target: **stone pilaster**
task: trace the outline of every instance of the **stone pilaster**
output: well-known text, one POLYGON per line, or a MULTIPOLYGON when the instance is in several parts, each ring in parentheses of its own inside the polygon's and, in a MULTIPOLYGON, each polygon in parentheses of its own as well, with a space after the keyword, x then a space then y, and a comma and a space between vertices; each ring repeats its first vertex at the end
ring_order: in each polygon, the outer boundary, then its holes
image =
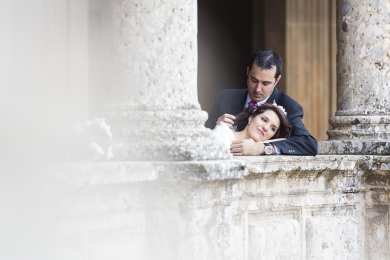
POLYGON ((122 158, 128 160, 200 160, 225 159, 230 158, 229 152, 219 144, 209 138, 211 131, 203 126, 207 118, 207 113, 201 110, 197 97, 197 1, 181 0, 175 2, 156 0, 106 0, 105 5, 105 22, 109 25, 107 31, 108 46, 111 52, 109 56, 111 72, 110 91, 110 104, 106 109, 105 116, 112 122, 114 135, 121 144, 122 158))
POLYGON ((354 0, 339 0, 337 8, 337 38, 338 42, 337 65, 337 113, 329 120, 333 130, 328 131, 329 141, 318 144, 320 153, 353 154, 390 154, 390 63, 389 59, 390 55, 389 45, 390 41, 390 3, 386 1, 354 0))

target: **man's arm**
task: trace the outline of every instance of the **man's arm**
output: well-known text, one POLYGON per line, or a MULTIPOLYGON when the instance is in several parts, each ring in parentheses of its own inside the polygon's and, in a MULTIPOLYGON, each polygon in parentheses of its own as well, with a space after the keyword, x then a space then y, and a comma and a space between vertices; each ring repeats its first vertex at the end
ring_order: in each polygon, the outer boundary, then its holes
POLYGON ((282 155, 294 155, 315 156, 318 150, 317 141, 309 132, 302 123, 303 113, 302 107, 297 103, 288 113, 288 119, 292 127, 290 134, 290 137, 286 140, 276 141, 272 143, 279 148, 282 155))
MULTIPOLYGON (((273 141, 272 139, 268 141, 279 149, 282 155, 292 155, 315 156, 317 153, 317 141, 307 130, 304 126, 302 122, 303 112, 302 108, 299 104, 295 102, 294 106, 290 106, 290 109, 286 111, 288 111, 288 117, 289 121, 292 127, 289 139, 283 140, 273 141)), ((261 142, 251 142, 243 140, 244 141, 236 141, 232 143, 231 148, 233 155, 253 156, 260 155, 264 154, 264 144, 261 142)))
POLYGON ((215 128, 217 121, 222 121, 229 125, 230 129, 233 127, 235 115, 242 111, 243 107, 244 107, 248 91, 244 89, 226 89, 220 91, 218 95, 211 111, 209 114, 209 117, 204 126, 211 129, 215 128))
POLYGON ((294 133, 296 134, 291 136, 286 140, 284 141, 279 141, 272 143, 280 149, 282 155, 303 155, 310 156, 308 155, 315 156, 317 153, 318 148, 317 144, 317 140, 314 137, 309 134, 310 135, 302 135, 294 133))
POLYGON ((222 113, 219 108, 221 104, 219 104, 221 92, 220 92, 217 97, 216 101, 210 114, 208 119, 205 124, 205 127, 212 129, 214 129, 216 125, 220 122, 224 122, 231 129, 232 129, 234 124, 235 116, 227 113, 222 113))
MULTIPOLYGON (((311 155, 313 156, 317 154, 317 140, 310 136, 294 136, 287 139, 287 140, 273 142, 269 139, 269 143, 273 145, 273 154, 277 154, 278 149, 282 155, 311 155)), ((264 155, 264 142, 256 142, 251 139, 245 139, 240 141, 233 141, 231 145, 231 153, 235 156, 249 156, 264 155)))

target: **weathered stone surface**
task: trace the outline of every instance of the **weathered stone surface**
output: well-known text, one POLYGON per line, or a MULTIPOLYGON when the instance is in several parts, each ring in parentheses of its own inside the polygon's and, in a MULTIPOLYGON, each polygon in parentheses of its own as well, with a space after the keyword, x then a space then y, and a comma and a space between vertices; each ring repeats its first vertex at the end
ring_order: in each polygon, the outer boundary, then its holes
POLYGON ((263 220, 249 224, 248 231, 248 253, 249 259, 257 260, 258 259, 301 259, 301 247, 300 240, 301 236, 300 227, 298 221, 289 219, 285 220, 281 219, 272 221, 263 220))
POLYGON ((369 206, 366 210, 365 222, 366 222, 365 230, 366 236, 366 244, 365 248, 366 252, 366 256, 369 256, 369 259, 381 259, 385 256, 389 257, 388 252, 388 243, 389 239, 388 232, 389 228, 388 223, 388 213, 389 209, 388 206, 369 206))
POLYGON ((321 154, 356 154, 377 155, 390 155, 390 140, 368 140, 362 139, 360 140, 340 140, 324 141, 318 142, 318 153, 321 154))
POLYGON ((64 212, 60 225, 64 239, 72 240, 78 245, 73 247, 94 256, 105 255, 109 250, 116 260, 130 255, 137 259, 330 259, 371 259, 372 255, 384 259, 388 258, 388 225, 387 221, 390 181, 389 174, 390 156, 331 155, 329 156, 303 157, 284 156, 238 157, 231 161, 167 162, 119 162, 88 164, 71 164, 57 168, 56 180, 62 184, 60 191, 64 193, 60 206, 64 212), (74 238, 81 233, 89 241, 74 238))
POLYGON ((316 216, 314 217, 308 217, 306 224, 306 247, 307 245, 306 259, 357 259, 358 255, 358 234, 356 220, 353 216, 316 216))
POLYGON ((268 156, 231 158, 227 146, 214 140, 209 129, 202 127, 207 115, 199 109, 196 92, 196 2, 183 0, 173 2, 128 0, 104 1, 105 17, 114 54, 110 66, 113 70, 112 99, 103 114, 115 124, 114 135, 123 145, 122 161, 108 163, 63 165, 55 170, 54 186, 63 199, 56 205, 60 210, 59 231, 72 259, 339 259, 389 259, 389 233, 388 218, 390 190, 390 157, 369 154, 389 154, 389 99, 388 49, 390 40, 387 19, 390 6, 382 1, 339 1, 338 34, 338 110, 331 122, 333 129, 329 132, 330 140, 319 144, 320 153, 332 154, 312 157, 268 156))
POLYGON ((378 1, 378 5, 373 5, 371 1, 348 0, 343 0, 338 2, 342 10, 349 4, 351 11, 347 13, 341 11, 338 17, 338 21, 339 27, 348 22, 348 32, 343 32, 339 29, 337 34, 338 42, 338 55, 337 59, 338 63, 337 71, 338 77, 338 110, 335 116, 368 116, 385 115, 389 116, 390 108, 388 97, 390 94, 390 88, 389 84, 390 78, 389 69, 388 48, 383 48, 390 39, 390 33, 385 29, 388 24, 385 21, 388 11, 384 1, 378 1), (346 107, 340 106, 344 102, 348 102, 350 106, 346 107), (364 26, 366 29, 362 33, 364 26))
POLYGON ((212 138, 211 131, 203 126, 207 118, 207 112, 201 111, 197 96, 197 1, 182 0, 171 2, 157 0, 153 1, 127 0, 105 0, 103 5, 105 36, 105 44, 108 48, 106 67, 107 78, 110 89, 107 106, 102 114, 112 126, 113 137, 121 148, 115 152, 117 158, 125 160, 211 160, 230 159, 231 155, 228 148, 212 138))
POLYGON ((207 181, 224 180, 241 179, 247 174, 246 163, 241 160, 222 160, 220 161, 203 161, 173 162, 149 161, 151 162, 134 162, 130 161, 116 162, 88 163, 72 163, 60 166, 57 169, 58 174, 57 178, 62 183, 74 186, 85 186, 108 185, 110 184, 144 182, 160 180, 161 181, 183 181, 187 180, 196 181, 207 181))
POLYGON ((386 21, 389 13, 388 4, 384 1, 378 1, 340 0, 339 5, 337 33, 338 44, 337 67, 337 112, 329 121, 333 128, 327 132, 330 141, 337 140, 333 143, 338 147, 333 149, 331 144, 320 144, 319 154, 369 154, 386 155, 390 154, 387 142, 390 140, 390 105, 388 97, 390 96, 390 77, 389 44, 390 40, 389 25, 386 21))
POLYGON ((112 98, 110 110, 125 110, 130 111, 135 110, 160 111, 186 109, 200 109, 197 94, 197 1, 180 0, 173 2, 157 0, 150 1, 140 0, 103 0, 106 29, 112 38, 107 39, 114 59, 110 67, 115 76, 114 81, 111 82, 111 90, 112 98))
POLYGON ((227 146, 222 142, 214 137, 211 130, 204 127, 204 123, 207 118, 207 113, 203 111, 194 109, 185 109, 181 110, 144 111, 131 110, 108 112, 103 113, 103 116, 109 119, 114 126, 112 130, 114 138, 116 137, 116 142, 121 143, 120 150, 115 151, 116 156, 124 160, 210 160, 231 159, 230 146, 227 146))

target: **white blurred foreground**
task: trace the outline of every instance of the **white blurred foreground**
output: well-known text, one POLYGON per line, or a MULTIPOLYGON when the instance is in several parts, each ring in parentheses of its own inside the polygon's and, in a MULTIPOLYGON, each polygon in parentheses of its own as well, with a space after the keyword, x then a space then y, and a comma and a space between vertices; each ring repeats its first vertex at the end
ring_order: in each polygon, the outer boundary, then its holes
MULTIPOLYGON (((230 152, 210 137, 211 130, 202 127, 207 115, 200 110, 196 95, 197 35, 196 3, 188 0, 165 1, 161 0, 112 0, 102 1, 70 0, 0 0, 0 83, 3 91, 0 97, 1 132, 0 151, 0 259, 129 259, 133 260, 178 259, 389 259, 389 234, 388 211, 390 158, 388 154, 376 155, 319 155, 315 157, 263 156, 230 159, 230 152), (111 102, 111 109, 105 113, 118 120, 109 131, 127 139, 123 146, 127 150, 126 160, 119 161, 115 154, 111 162, 95 162, 98 158, 75 157, 72 163, 67 162, 75 124, 94 118, 101 109, 107 94, 104 89, 113 91, 121 102, 111 102), (99 72, 108 63, 100 61, 104 55, 99 42, 102 38, 112 40, 115 66, 109 67, 118 76, 111 78, 99 72), (111 37, 102 37, 108 17, 112 17, 111 37), (113 6, 112 12, 99 13, 99 5, 108 4, 113 6), (141 138, 134 141, 134 134, 141 138)), ((371 10, 371 0, 340 1, 346 11, 371 10), (364 2, 364 8, 351 8, 351 3, 364 2)), ((88 148, 97 155, 110 155, 109 148, 90 141, 88 148)), ((322 143, 333 149, 339 148, 335 142, 322 143)), ((108 127, 102 124, 105 134, 108 127)), ((381 125, 388 128, 388 121, 381 125)))
POLYGON ((61 246, 55 239, 59 237, 56 230, 58 193, 47 181, 47 177, 51 172, 54 164, 65 160, 70 131, 74 123, 88 118, 88 100, 86 96, 88 89, 88 55, 87 42, 88 38, 87 23, 88 1, 48 0, 0 0, 0 84, 2 92, 0 99, 1 134, 0 141, 0 199, 1 203, 0 224, 0 259, 58 259, 61 246))

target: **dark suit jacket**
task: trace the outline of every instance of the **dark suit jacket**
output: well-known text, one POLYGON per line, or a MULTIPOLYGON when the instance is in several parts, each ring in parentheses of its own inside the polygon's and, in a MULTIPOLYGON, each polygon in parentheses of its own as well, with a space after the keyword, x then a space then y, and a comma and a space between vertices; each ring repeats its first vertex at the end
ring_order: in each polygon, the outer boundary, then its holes
MULTIPOLYGON (((283 106, 287 113, 287 117, 292 127, 290 137, 286 140, 273 142, 281 150, 281 154, 288 155, 317 155, 317 141, 306 129, 302 122, 303 114, 303 110, 301 106, 284 92, 279 90, 275 87, 273 92, 266 102, 272 104, 274 100, 279 105, 283 106)), ((219 117, 225 113, 235 115, 242 111, 244 107, 248 92, 248 89, 225 89, 220 92, 207 121, 205 126, 212 129, 214 128, 219 117)))

